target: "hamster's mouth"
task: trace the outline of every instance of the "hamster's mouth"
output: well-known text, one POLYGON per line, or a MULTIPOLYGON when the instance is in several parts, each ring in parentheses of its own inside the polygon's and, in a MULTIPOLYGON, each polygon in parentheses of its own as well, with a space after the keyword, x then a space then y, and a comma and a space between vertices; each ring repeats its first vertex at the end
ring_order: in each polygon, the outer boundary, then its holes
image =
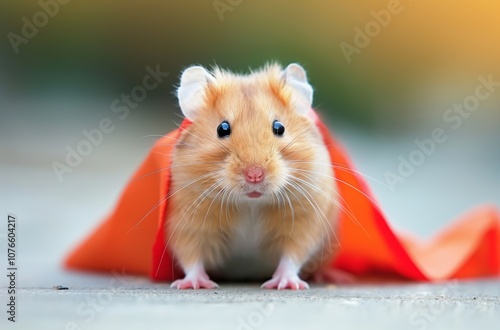
POLYGON ((262 193, 257 191, 254 191, 247 193, 247 196, 250 198, 259 198, 262 194, 262 193))

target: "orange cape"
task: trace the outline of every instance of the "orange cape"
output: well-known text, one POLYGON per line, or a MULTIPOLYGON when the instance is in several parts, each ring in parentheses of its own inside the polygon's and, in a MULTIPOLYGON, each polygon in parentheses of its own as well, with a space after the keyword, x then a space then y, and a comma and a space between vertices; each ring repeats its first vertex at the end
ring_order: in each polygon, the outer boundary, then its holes
MULTIPOLYGON (((346 153, 315 114, 310 111, 329 151, 334 169, 343 208, 340 213, 339 228, 336 232, 341 248, 337 257, 328 265, 361 276, 384 275, 424 281, 481 277, 496 277, 500 275, 500 218, 498 210, 492 206, 479 207, 460 218, 429 241, 423 242, 413 237, 396 232, 390 227, 382 211, 377 205, 365 181, 355 170, 346 153)), ((170 177, 170 156, 181 130, 189 125, 190 121, 184 120, 180 128, 159 139, 125 188, 115 209, 100 226, 67 257, 65 264, 68 268, 75 269, 110 272, 114 270, 130 274, 149 275, 153 280, 169 281, 182 276, 165 244, 164 222, 168 220, 167 212, 170 177)))

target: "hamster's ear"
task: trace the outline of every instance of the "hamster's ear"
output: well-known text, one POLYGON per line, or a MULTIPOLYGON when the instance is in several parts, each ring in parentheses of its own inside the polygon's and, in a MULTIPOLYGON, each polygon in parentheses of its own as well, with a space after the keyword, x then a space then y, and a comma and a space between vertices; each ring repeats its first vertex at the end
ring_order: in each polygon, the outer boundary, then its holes
POLYGON ((295 107, 300 114, 305 114, 311 109, 313 98, 313 90, 312 86, 308 82, 306 73, 303 67, 295 63, 291 63, 293 64, 289 64, 283 72, 283 78, 288 86, 292 88, 295 93, 292 99, 293 104, 294 103, 295 107))
POLYGON ((195 120, 200 109, 203 105, 205 101, 205 90, 209 83, 215 82, 215 78, 201 66, 191 66, 184 71, 181 76, 180 83, 177 93, 181 110, 185 117, 191 121, 195 120))

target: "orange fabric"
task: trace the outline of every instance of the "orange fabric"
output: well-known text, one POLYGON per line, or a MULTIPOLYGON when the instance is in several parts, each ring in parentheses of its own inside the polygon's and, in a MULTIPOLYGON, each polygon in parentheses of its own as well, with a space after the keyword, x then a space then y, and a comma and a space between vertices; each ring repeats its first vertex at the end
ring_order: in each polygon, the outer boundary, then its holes
MULTIPOLYGON (((329 265, 358 275, 374 275, 397 276, 413 280, 430 281, 457 278, 496 277, 500 275, 500 214, 494 206, 481 206, 467 214, 429 241, 423 242, 408 235, 396 232, 392 229, 374 199, 365 181, 355 170, 346 153, 312 111, 311 113, 329 150, 339 189, 342 206, 339 229, 337 235, 341 248, 337 258, 329 265)), ((64 265, 73 269, 100 271, 115 271, 145 275, 149 274, 152 279, 170 281, 183 275, 175 266, 172 256, 165 248, 164 222, 168 220, 167 209, 170 175, 170 154, 180 132, 179 128, 159 140, 126 187, 114 211, 96 230, 67 257, 64 265)), ((186 119, 182 124, 181 129, 190 124, 186 119)))

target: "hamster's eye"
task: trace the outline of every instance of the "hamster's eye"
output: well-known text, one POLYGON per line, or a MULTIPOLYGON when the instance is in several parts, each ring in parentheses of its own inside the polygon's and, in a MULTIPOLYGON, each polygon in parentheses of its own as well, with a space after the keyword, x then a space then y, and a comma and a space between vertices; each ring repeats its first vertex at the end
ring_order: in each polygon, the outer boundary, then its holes
POLYGON ((273 133, 277 136, 282 136, 284 134, 285 130, 285 129, 284 125, 280 122, 276 120, 274 120, 273 125, 273 133))
POLYGON ((230 135, 231 131, 230 125, 228 121, 224 121, 217 127, 217 131, 218 137, 222 138, 227 137, 230 135))

